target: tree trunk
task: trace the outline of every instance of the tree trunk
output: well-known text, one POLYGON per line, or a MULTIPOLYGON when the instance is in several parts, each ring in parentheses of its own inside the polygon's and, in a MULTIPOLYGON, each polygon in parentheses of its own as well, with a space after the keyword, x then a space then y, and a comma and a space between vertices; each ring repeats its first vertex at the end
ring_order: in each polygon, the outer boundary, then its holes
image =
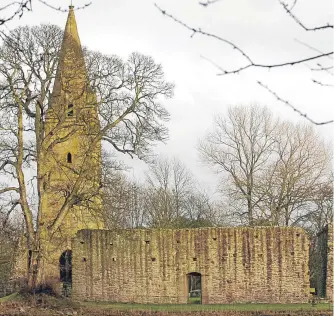
POLYGON ((249 226, 254 226, 253 212, 251 198, 251 193, 249 190, 247 193, 247 208, 248 214, 249 226))
POLYGON ((59 260, 61 249, 57 250, 55 246, 53 246, 53 241, 49 234, 47 230, 42 227, 38 235, 38 238, 36 237, 33 248, 29 251, 28 260, 28 291, 35 293, 41 291, 46 291, 48 292, 57 293, 59 289, 59 260))

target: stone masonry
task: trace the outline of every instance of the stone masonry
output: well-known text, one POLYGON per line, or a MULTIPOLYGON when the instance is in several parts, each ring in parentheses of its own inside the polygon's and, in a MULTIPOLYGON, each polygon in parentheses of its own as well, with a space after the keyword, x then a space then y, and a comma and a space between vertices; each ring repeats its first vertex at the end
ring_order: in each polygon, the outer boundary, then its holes
POLYGON ((333 251, 333 227, 334 226, 331 225, 327 226, 328 235, 327 240, 327 267, 326 286, 326 296, 332 303, 333 301, 333 251))
POLYGON ((200 273, 202 285, 202 303, 209 304, 247 302, 284 303, 308 302, 309 297, 309 240, 304 230, 300 228, 282 227, 265 227, 243 228, 166 229, 143 229, 112 231, 102 230, 80 230, 73 240, 73 269, 72 273, 73 287, 72 297, 76 300, 130 302, 147 303, 187 303, 188 297, 187 275, 192 272, 200 273))
POLYGON ((315 273, 315 277, 317 292, 317 294, 319 297, 328 299, 329 301, 333 301, 333 229, 332 225, 328 225, 318 234, 316 240, 316 244, 317 250, 315 259, 318 267, 315 273))

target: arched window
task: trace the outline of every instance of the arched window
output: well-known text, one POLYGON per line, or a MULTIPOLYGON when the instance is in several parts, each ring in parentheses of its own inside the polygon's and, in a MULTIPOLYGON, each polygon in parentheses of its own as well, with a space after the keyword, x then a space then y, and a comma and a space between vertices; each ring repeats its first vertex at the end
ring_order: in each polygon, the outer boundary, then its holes
POLYGON ((68 153, 67 156, 67 163, 72 163, 72 157, 71 153, 68 153))
POLYGON ((68 117, 72 117, 74 113, 73 110, 73 104, 72 103, 68 105, 68 112, 67 113, 68 117))

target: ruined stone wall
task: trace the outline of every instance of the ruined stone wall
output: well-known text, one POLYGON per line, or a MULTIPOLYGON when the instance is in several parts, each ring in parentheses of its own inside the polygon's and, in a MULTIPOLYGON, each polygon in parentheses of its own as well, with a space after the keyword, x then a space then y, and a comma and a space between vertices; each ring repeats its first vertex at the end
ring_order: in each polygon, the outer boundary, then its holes
POLYGON ((316 258, 317 268, 315 272, 315 278, 317 291, 317 295, 320 297, 326 298, 331 301, 333 301, 333 228, 330 224, 330 226, 325 227, 325 229, 317 235, 316 242, 316 258))
POLYGON ((327 267, 326 286, 326 296, 332 303, 333 301, 333 251, 333 227, 334 226, 330 225, 327 228, 328 232, 327 245, 327 267))
POLYGON ((308 269, 309 241, 305 232, 299 228, 257 227, 255 228, 218 228, 146 230, 127 230, 117 231, 95 230, 81 230, 73 240, 73 269, 72 273, 73 283, 73 300, 91 300, 148 303, 186 303, 188 299, 187 274, 193 272, 202 273, 202 302, 207 304, 241 302, 270 302, 274 303, 307 302, 309 298, 309 273, 308 269))

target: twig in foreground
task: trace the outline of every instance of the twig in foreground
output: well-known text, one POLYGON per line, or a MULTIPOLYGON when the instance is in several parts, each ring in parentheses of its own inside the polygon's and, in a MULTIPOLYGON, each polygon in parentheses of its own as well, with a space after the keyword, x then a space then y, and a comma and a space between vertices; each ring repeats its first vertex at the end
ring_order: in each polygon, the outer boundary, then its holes
POLYGON ((312 123, 316 125, 323 125, 330 124, 334 122, 334 120, 325 121, 321 122, 317 122, 310 118, 307 114, 302 112, 287 101, 281 98, 273 91, 267 86, 262 83, 263 82, 257 81, 259 85, 266 89, 268 91, 273 95, 275 96, 277 100, 285 104, 292 109, 301 116, 303 117, 312 123))

